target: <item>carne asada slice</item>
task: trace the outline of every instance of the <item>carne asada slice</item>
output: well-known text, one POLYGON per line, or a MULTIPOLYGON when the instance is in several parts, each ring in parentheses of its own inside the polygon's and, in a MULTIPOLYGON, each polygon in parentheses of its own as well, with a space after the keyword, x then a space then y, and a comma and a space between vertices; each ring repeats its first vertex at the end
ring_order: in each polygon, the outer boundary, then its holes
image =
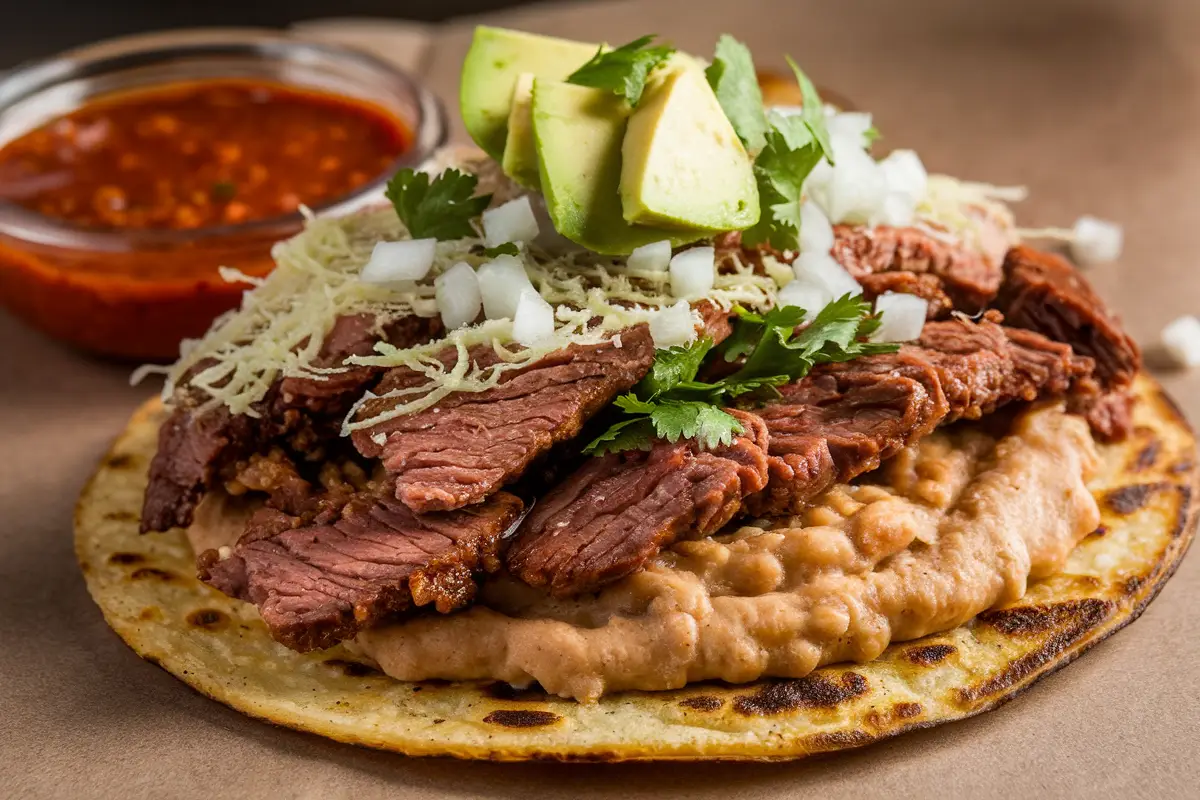
POLYGON ((1095 399, 1091 359, 1075 355, 1070 347, 1029 331, 1006 328, 986 319, 978 323, 958 320, 927 323, 919 340, 891 354, 869 356, 838 364, 822 365, 803 380, 782 389, 783 397, 756 411, 767 423, 773 465, 770 483, 765 491, 747 500, 747 510, 756 517, 795 512, 833 483, 844 482, 878 467, 882 461, 919 440, 937 426, 964 419, 977 420, 1007 404, 1063 396, 1081 404, 1095 399))
POLYGON ((864 293, 870 298, 887 291, 918 290, 910 292, 935 301, 930 303, 930 318, 953 309, 973 314, 987 307, 999 290, 1003 274, 1000 253, 994 257, 977 251, 964 244, 944 240, 918 228, 870 227, 839 224, 834 226, 835 239, 831 254, 864 288, 864 293))
MULTIPOLYGON (((319 377, 287 377, 280 384, 280 402, 284 408, 301 408, 330 417, 343 417, 373 379, 384 372, 381 367, 355 366, 343 372, 330 373, 319 377)), ((326 336, 319 353, 313 361, 313 366, 318 368, 341 367, 349 356, 366 356, 374 353, 374 345, 382 339, 377 330, 377 319, 372 313, 339 316, 326 336)), ((384 324, 382 340, 399 347, 409 347, 429 341, 441 332, 440 319, 409 316, 384 324)))
POLYGON ((419 606, 432 605, 443 614, 472 602, 476 591, 475 576, 499 569, 498 549, 503 535, 519 520, 524 504, 512 494, 501 492, 470 508, 447 513, 417 515, 395 499, 363 493, 350 500, 336 522, 293 527, 294 519, 269 508, 256 513, 240 541, 225 558, 211 549, 197 559, 201 579, 231 596, 256 604, 272 636, 288 647, 303 652, 331 646, 390 616, 419 606))
POLYGON ((1081 273, 1062 257, 1023 246, 1010 249, 1005 262, 1005 282, 995 306, 1004 313, 1007 324, 1036 331, 1052 339, 1069 344, 1075 352, 1096 360, 1095 375, 1105 391, 1128 389, 1141 366, 1141 355, 1136 343, 1123 331, 1118 320, 1109 311, 1081 273))
MULTIPOLYGON (((276 383, 256 405, 259 417, 232 414, 224 405, 197 415, 197 402, 184 386, 177 394, 176 406, 160 431, 158 447, 150 468, 141 521, 141 531, 161 531, 190 524, 195 506, 224 470, 252 454, 262 452, 273 443, 288 444, 292 449, 309 452, 338 437, 338 425, 353 401, 365 391, 380 374, 380 369, 356 369, 332 374, 326 379, 288 378, 276 383)), ((327 336, 315 365, 321 367, 340 365, 348 355, 369 353, 378 339, 374 320, 367 315, 338 317, 327 336)), ((410 316, 384 327, 389 342, 401 348, 426 342, 440 324, 435 320, 410 316)))
POLYGON ((745 430, 728 445, 709 451, 700 450, 694 440, 657 441, 649 452, 637 450, 595 458, 542 498, 518 531, 518 536, 506 554, 506 567, 530 585, 547 586, 554 596, 568 596, 591 590, 629 574, 664 547, 681 538, 700 538, 717 532, 739 512, 743 498, 765 487, 767 479, 767 429, 759 418, 743 411, 732 411, 745 430))
MULTIPOLYGON (((526 367, 503 373, 497 386, 484 392, 451 394, 432 408, 354 432, 352 439, 359 452, 370 458, 379 458, 396 483, 396 497, 417 513, 451 510, 480 501, 524 473, 531 463, 554 445, 577 436, 585 421, 638 381, 650 368, 656 351, 647 324, 641 324, 622 331, 619 348, 612 340, 593 345, 573 344, 526 367)), ((405 367, 388 371, 376 391, 381 394, 426 378, 405 367)), ((390 400, 370 400, 361 413, 372 416, 389 407, 390 400)), ((495 355, 487 345, 471 349, 471 358, 484 364, 495 355)))

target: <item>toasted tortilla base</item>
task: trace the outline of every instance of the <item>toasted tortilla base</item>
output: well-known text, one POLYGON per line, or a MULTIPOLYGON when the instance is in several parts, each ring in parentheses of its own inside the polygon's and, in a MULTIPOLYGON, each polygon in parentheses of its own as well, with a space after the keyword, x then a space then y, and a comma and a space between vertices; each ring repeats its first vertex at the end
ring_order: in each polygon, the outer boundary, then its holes
POLYGON ((491 760, 787 759, 860 746, 901 733, 964 718, 996 707, 1136 618, 1174 571, 1195 533, 1197 468, 1195 439, 1180 411, 1152 380, 1142 377, 1137 386, 1136 434, 1125 443, 1101 448, 1103 465, 1091 485, 1102 507, 1103 525, 1077 548, 1061 575, 1034 583, 1024 599, 949 632, 892 646, 875 662, 832 666, 799 680, 765 680, 750 685, 698 684, 677 691, 617 694, 588 705, 495 685, 399 682, 378 673, 345 648, 299 655, 271 639, 252 605, 233 600, 196 580, 192 552, 182 532, 138 535, 139 508, 163 410, 153 401, 137 412, 83 492, 76 511, 76 552, 90 591, 111 627, 142 657, 162 667, 197 690, 250 716, 346 742, 415 755, 444 755, 491 760))

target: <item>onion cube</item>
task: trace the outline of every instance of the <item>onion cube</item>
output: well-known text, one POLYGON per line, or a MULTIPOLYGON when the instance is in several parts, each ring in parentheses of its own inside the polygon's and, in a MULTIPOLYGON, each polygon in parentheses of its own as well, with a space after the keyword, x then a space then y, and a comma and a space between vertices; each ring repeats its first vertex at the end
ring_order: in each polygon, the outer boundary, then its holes
POLYGON ((1120 257, 1123 245, 1123 229, 1119 224, 1084 215, 1077 220, 1073 229, 1073 236, 1070 246, 1072 255, 1079 264, 1089 265, 1115 261, 1120 257))
POLYGON ((831 222, 866 223, 879 212, 888 193, 888 186, 882 169, 865 151, 834 142, 836 162, 832 172, 832 179, 827 188, 827 212, 831 222))
POLYGON ((814 201, 806 201, 801 205, 800 214, 799 246, 801 252, 829 253, 834 243, 834 234, 832 226, 825 214, 814 201))
POLYGON ((866 137, 867 132, 872 126, 872 117, 870 113, 862 112, 839 112, 827 117, 826 126, 831 139, 839 139, 864 149, 868 144, 866 137))
POLYGON ((660 272, 668 269, 672 255, 671 241, 663 240, 635 248, 627 258, 627 267, 632 270, 651 271, 660 272))
POLYGON ((512 318, 516 312, 517 306, 523 292, 533 288, 522 261, 514 256, 502 255, 478 267, 477 276, 485 315, 489 319, 512 318))
POLYGON ((649 320, 650 332, 656 348, 663 349, 678 345, 687 344, 697 339, 696 320, 688 301, 681 300, 671 306, 660 309, 649 320))
POLYGON ((710 247, 695 247, 684 251, 674 256, 669 263, 671 290, 675 297, 686 299, 697 299, 705 296, 713 289, 715 278, 715 248, 710 247))
POLYGON ((464 262, 458 262, 435 279, 435 300, 445 328, 451 330, 473 323, 480 313, 482 303, 479 283, 474 269, 464 262))
POLYGON ((437 240, 433 238, 426 239, 380 242, 376 244, 368 261, 360 273, 360 279, 364 282, 374 284, 388 284, 403 281, 416 281, 425 277, 431 268, 435 257, 437 240))
POLYGON ((481 214, 485 245, 490 248, 509 242, 518 243, 533 241, 539 235, 539 226, 528 197, 522 196, 494 208, 486 210, 481 214))
POLYGON ((827 288, 819 282, 806 277, 802 279, 796 279, 790 282, 779 291, 777 298, 777 306, 782 307, 794 306, 805 310, 804 322, 811 322, 822 309, 832 301, 833 297, 827 288))
POLYGON ((900 195, 909 199, 914 205, 926 196, 928 174, 918 155, 913 150, 895 150, 879 163, 887 185, 888 192, 893 195, 900 195))
POLYGON ((824 286, 832 299, 838 299, 846 295, 857 296, 862 294, 862 286, 836 260, 826 253, 802 253, 792 265, 796 279, 824 286))
POLYGON ((531 287, 521 292, 513 318, 512 333, 514 339, 520 343, 529 346, 553 335, 555 326, 554 310, 551 305, 531 287))
POLYGON ((871 337, 873 341, 888 342, 906 342, 918 339, 925 324, 929 304, 925 299, 914 295, 891 292, 885 292, 876 299, 875 310, 880 316, 881 325, 871 337))
POLYGON ((1200 366, 1200 320, 1193 316, 1184 316, 1174 320, 1164 328, 1160 336, 1164 349, 1174 362, 1180 366, 1191 367, 1200 366))

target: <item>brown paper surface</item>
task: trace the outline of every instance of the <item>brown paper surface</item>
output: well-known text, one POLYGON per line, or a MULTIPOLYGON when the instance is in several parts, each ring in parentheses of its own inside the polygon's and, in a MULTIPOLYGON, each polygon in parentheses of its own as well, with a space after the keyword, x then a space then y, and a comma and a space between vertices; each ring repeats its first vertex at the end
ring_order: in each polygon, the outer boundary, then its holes
MULTIPOLYGON (((0 797, 323 797, 538 797, 843 798, 1200 797, 1200 613, 1200 558, 1190 557, 1141 620, 998 711, 832 758, 785 765, 499 765, 411 759, 353 748, 258 723, 208 700, 130 652, 105 625, 88 597, 71 553, 71 507, 90 470, 134 407, 154 389, 127 386, 128 367, 86 357, 46 340, 0 315, 0 797)), ((1200 223, 1200 6, 1189 0, 968 3, 951 0, 816 2, 692 0, 533 8, 489 18, 497 23, 590 40, 625 41, 650 30, 667 34, 684 48, 707 53, 718 32, 727 31, 749 42, 764 63, 792 53, 818 81, 874 112, 887 147, 917 147, 931 170, 1031 188, 1032 197, 1017 210, 1024 225, 1069 224, 1082 212, 1122 221, 1128 238, 1121 264, 1092 270, 1092 277, 1140 341, 1151 344, 1164 324, 1180 314, 1200 312, 1196 238, 1200 223)), ((462 23, 423 36, 400 33, 430 82, 452 108, 470 24, 462 23)), ((1200 419, 1200 372, 1157 374, 1193 419, 1200 419)), ((369 46, 380 47, 379 30, 369 30, 369 46)))

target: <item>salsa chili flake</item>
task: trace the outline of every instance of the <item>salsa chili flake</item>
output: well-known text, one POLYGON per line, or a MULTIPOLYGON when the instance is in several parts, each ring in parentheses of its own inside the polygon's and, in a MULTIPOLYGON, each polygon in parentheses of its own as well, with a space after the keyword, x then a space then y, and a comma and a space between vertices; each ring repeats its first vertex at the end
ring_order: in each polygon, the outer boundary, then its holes
POLYGON ((54 120, 0 147, 0 198, 37 212, 89 228, 150 229, 192 229, 272 218, 294 212, 300 204, 315 206, 344 196, 388 171, 412 142, 412 134, 402 121, 369 102, 267 82, 241 79, 218 79, 174 84, 110 95, 54 120))

